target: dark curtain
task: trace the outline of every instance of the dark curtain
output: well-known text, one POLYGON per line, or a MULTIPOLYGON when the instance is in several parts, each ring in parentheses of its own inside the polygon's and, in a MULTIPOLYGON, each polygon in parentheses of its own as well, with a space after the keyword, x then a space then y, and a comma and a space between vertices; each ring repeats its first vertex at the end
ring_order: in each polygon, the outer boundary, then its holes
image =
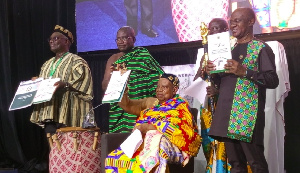
MULTIPOLYGON (((26 172, 33 172, 42 168, 43 163, 47 163, 48 151, 48 146, 43 129, 29 122, 29 118, 32 111, 32 107, 14 111, 8 111, 9 105, 20 82, 24 80, 28 80, 32 77, 38 75, 41 65, 48 59, 54 55, 50 52, 47 39, 51 34, 53 29, 56 24, 66 27, 76 35, 75 28, 75 0, 1 0, 0 3, 0 64, 0 90, 0 168, 7 167, 13 167, 26 172)), ((76 53, 76 45, 73 45, 70 51, 76 53)))

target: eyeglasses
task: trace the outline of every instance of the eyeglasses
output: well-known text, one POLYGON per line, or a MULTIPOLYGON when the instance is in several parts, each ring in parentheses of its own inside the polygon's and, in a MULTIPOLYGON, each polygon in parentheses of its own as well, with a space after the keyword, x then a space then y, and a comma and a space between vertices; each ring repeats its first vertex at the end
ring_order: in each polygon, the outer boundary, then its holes
POLYGON ((131 37, 120 37, 114 40, 117 42, 118 42, 122 41, 124 42, 128 41, 129 38, 133 38, 131 37))
POLYGON ((58 41, 60 39, 64 39, 68 40, 68 38, 58 37, 52 37, 51 39, 51 37, 47 39, 48 42, 52 41, 55 42, 53 41, 58 41))

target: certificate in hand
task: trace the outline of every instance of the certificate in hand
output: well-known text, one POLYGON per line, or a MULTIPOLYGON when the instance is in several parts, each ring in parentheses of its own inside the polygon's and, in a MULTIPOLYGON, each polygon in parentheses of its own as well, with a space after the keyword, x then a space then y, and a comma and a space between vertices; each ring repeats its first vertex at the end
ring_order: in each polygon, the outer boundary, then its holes
POLYGON ((55 82, 59 81, 60 79, 59 78, 49 79, 43 80, 43 78, 39 78, 33 81, 32 80, 24 81, 20 82, 19 86, 16 92, 12 102, 9 108, 9 111, 13 110, 20 109, 30 106, 33 104, 44 102, 51 100, 53 94, 57 86, 53 86, 55 82))
POLYGON ((19 109, 21 109, 29 106, 32 105, 33 100, 40 84, 43 79, 44 78, 39 78, 33 81, 32 80, 24 81, 20 82, 19 86, 17 90, 9 108, 9 111, 19 109))
POLYGON ((211 73, 216 73, 223 72, 225 71, 224 66, 227 62, 227 59, 232 59, 231 50, 230 39, 230 35, 229 31, 225 32, 224 32, 211 35, 208 35, 208 52, 209 60, 213 61, 214 65, 216 65, 216 70, 214 71, 209 72, 211 73))
POLYGON ((52 96, 55 91, 57 86, 54 86, 55 83, 61 80, 59 79, 61 78, 50 78, 52 79, 47 79, 43 80, 40 84, 37 92, 34 98, 33 103, 34 104, 36 104, 49 101, 51 100, 52 96))
POLYGON ((123 96, 123 94, 127 85, 127 81, 131 71, 129 70, 128 69, 122 76, 120 71, 113 71, 113 73, 112 74, 103 98, 102 103, 109 103, 120 102, 123 96))
POLYGON ((143 140, 142 135, 140 131, 141 130, 135 129, 137 130, 134 130, 132 134, 123 142, 120 146, 124 153, 130 158, 132 158, 133 155, 140 146, 142 144, 143 140))

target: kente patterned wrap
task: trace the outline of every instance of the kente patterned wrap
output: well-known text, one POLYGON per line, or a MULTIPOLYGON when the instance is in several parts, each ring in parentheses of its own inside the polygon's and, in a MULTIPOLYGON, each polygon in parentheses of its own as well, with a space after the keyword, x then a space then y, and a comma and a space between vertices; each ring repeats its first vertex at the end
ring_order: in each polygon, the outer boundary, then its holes
POLYGON ((141 173, 148 172, 154 168, 155 168, 154 173, 163 172, 167 171, 167 163, 170 162, 183 163, 185 159, 189 159, 188 155, 195 156, 198 152, 201 142, 201 137, 196 132, 197 128, 190 113, 188 103, 182 98, 177 95, 175 97, 163 103, 142 111, 140 116, 137 121, 136 126, 145 123, 153 124, 158 129, 148 131, 144 140, 143 149, 139 148, 134 154, 132 158, 128 158, 120 148, 117 149, 110 153, 106 159, 105 164, 106 172, 127 173, 141 173))
MULTIPOLYGON (((251 142, 252 136, 256 121, 257 117, 258 103, 258 86, 250 80, 246 78, 237 78, 236 88, 235 89, 232 106, 228 130, 227 134, 228 138, 240 140, 246 142, 251 142)), ((243 61, 242 65, 248 69, 250 69, 254 71, 258 71, 258 63, 257 61, 260 50, 265 46, 261 41, 253 40, 248 43, 247 51, 247 55, 243 61)))
POLYGON ((197 131, 197 127, 189 110, 190 109, 187 101, 186 101, 180 96, 176 95, 174 98, 170 99, 163 103, 147 109, 141 112, 141 114, 137 120, 137 126, 144 123, 153 124, 156 128, 158 130, 165 135, 169 141, 174 144, 181 150, 194 157, 197 154, 201 144, 201 139, 200 135, 195 131, 197 131))
MULTIPOLYGON (((124 63, 127 70, 131 70, 127 85, 129 90, 128 91, 128 95, 130 99, 140 99, 148 97, 152 97, 155 96, 155 92, 157 83, 161 74, 163 74, 163 71, 159 64, 151 55, 148 50, 142 47, 134 47, 131 52, 128 53, 119 58, 114 64, 122 64, 124 63)), ((109 119, 109 133, 122 133, 131 132, 135 124, 137 117, 136 115, 129 114, 125 112, 121 107, 119 107, 118 103, 112 103, 109 113, 110 118, 109 119)))
POLYGON ((202 107, 201 108, 200 116, 201 124, 201 136, 203 140, 202 142, 202 146, 203 150, 207 163, 205 172, 208 173, 213 173, 214 162, 214 158, 215 160, 215 164, 216 164, 215 168, 215 172, 218 173, 230 173, 231 166, 230 165, 227 161, 227 159, 224 142, 220 142, 208 136, 208 133, 210 129, 212 120, 212 115, 210 109, 211 108, 206 109, 202 107), (215 158, 214 157, 215 154, 215 158))

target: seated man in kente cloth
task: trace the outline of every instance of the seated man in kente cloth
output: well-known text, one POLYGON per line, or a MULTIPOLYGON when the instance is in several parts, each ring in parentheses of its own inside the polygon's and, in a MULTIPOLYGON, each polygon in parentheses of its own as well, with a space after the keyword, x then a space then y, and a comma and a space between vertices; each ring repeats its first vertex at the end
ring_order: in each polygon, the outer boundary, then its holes
POLYGON ((121 102, 119 104, 125 111, 138 116, 134 130, 138 129, 141 131, 144 141, 140 148, 133 154, 132 158, 130 158, 122 151, 120 147, 109 154, 106 159, 105 164, 106 172, 131 172, 135 173, 152 172, 168 172, 167 162, 180 163, 184 166, 188 163, 190 157, 194 156, 198 153, 201 143, 201 138, 197 131, 197 127, 194 121, 187 101, 176 94, 179 87, 179 79, 175 75, 163 73, 159 80, 156 89, 156 98, 151 97, 138 100, 129 99, 126 90, 121 102))

